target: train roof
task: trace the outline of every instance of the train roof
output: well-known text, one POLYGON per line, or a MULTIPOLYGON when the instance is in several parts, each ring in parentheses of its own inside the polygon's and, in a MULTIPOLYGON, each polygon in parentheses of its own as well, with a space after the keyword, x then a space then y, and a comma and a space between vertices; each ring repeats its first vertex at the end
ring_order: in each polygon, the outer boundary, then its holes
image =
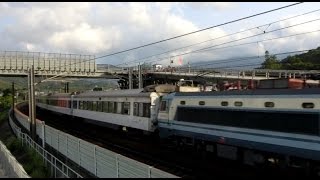
POLYGON ((70 97, 71 93, 53 93, 55 94, 41 95, 37 97, 70 97))
POLYGON ((94 97, 109 96, 113 96, 117 97, 122 96, 150 96, 151 92, 143 92, 144 89, 131 89, 127 90, 121 90, 103 91, 94 91, 78 94, 73 96, 76 98, 79 97, 94 97))
POLYGON ((227 91, 222 91, 204 92, 177 92, 176 91, 175 96, 224 96, 243 95, 305 95, 320 94, 320 88, 306 88, 304 89, 261 89, 249 90, 245 90, 239 91, 241 90, 227 91))

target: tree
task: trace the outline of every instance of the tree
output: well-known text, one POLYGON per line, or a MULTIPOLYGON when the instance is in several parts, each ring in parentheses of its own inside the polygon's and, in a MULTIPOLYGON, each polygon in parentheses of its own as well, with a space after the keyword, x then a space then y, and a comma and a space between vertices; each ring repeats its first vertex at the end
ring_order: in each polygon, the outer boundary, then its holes
POLYGON ((143 62, 145 63, 141 64, 141 69, 144 70, 148 70, 152 69, 152 64, 150 63, 143 62))
POLYGON ((265 51, 265 60, 262 64, 262 67, 260 68, 265 69, 281 69, 281 65, 279 61, 278 61, 276 56, 274 55, 270 55, 268 51, 265 51))

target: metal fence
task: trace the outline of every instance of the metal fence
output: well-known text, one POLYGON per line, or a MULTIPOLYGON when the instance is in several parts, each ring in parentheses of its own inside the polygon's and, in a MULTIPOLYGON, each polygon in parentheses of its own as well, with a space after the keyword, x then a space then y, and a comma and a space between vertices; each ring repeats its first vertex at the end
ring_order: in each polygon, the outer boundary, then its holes
MULTIPOLYGON (((176 176, 153 167, 139 162, 116 153, 70 135, 46 125, 38 120, 37 123, 37 128, 42 130, 36 131, 40 138, 44 138, 45 143, 58 151, 66 157, 75 163, 87 170, 93 174, 97 177, 101 177, 103 178, 107 177, 114 178, 118 177, 123 178, 128 178, 132 177, 139 178, 178 178, 176 176)), ((29 123, 25 123, 28 117, 19 112, 16 108, 15 110, 18 121, 24 126, 28 129, 29 123)))
MULTIPOLYGON (((44 164, 50 169, 51 175, 51 176, 55 178, 59 177, 67 177, 67 178, 71 177, 78 178, 82 178, 82 176, 73 170, 51 154, 42 147, 35 142, 26 134, 21 132, 21 128, 18 127, 12 120, 11 116, 9 116, 9 123, 13 131, 18 138, 22 140, 22 145, 26 145, 28 147, 33 149, 42 157, 43 161, 44 164)), ((18 120, 19 121, 22 119, 18 120)))

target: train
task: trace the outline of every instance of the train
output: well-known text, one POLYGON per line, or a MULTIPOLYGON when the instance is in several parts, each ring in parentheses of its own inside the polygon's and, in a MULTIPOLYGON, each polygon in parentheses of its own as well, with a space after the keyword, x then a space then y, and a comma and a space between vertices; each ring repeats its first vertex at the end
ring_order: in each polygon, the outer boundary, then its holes
POLYGON ((181 92, 175 85, 158 85, 150 88, 110 91, 103 92, 101 91, 76 94, 54 94, 36 97, 37 107, 72 116, 84 118, 93 123, 99 123, 117 129, 141 131, 145 135, 156 135, 161 139, 170 139, 179 147, 192 147, 198 151, 233 160, 241 160, 244 164, 253 165, 272 163, 281 166, 308 168, 319 172, 320 148, 320 88, 288 89, 256 89, 232 91, 202 92, 181 92))

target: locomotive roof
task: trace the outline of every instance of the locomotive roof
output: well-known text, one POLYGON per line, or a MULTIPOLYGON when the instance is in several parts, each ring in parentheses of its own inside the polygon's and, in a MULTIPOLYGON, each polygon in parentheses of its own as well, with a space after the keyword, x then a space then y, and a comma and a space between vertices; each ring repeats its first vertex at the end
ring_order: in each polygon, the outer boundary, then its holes
POLYGON ((320 94, 320 88, 307 88, 303 89, 260 89, 250 90, 246 90, 238 91, 240 90, 231 91, 227 91, 199 92, 177 92, 176 91, 175 96, 219 96, 246 95, 300 95, 305 94, 303 95, 312 94, 320 94))

